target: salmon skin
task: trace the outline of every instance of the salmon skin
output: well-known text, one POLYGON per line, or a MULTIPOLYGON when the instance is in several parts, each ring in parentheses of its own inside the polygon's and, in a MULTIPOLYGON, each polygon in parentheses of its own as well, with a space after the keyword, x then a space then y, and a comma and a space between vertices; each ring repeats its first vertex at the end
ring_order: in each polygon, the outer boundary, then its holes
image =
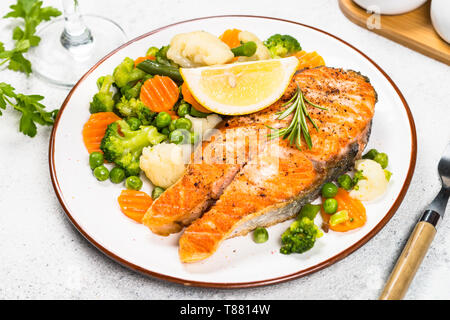
MULTIPOLYGON (((350 169, 361 155, 368 141, 377 95, 367 78, 356 72, 324 67, 303 70, 294 76, 293 82, 301 88, 307 99, 328 109, 324 110, 308 107, 311 118, 317 123, 318 131, 308 122, 313 147, 309 150, 304 142, 301 150, 289 145, 287 141, 280 138, 267 143, 243 165, 236 172, 231 182, 226 186, 216 202, 203 215, 186 228, 179 241, 179 257, 182 262, 196 262, 211 256, 225 239, 246 234, 257 227, 266 227, 294 217, 303 205, 311 201, 317 197, 323 184, 336 178, 350 169)), ((280 108, 280 104, 276 104, 258 113, 252 115, 257 121, 263 117, 267 120, 280 108)), ((235 117, 232 121, 249 125, 255 123, 248 117, 235 117)))

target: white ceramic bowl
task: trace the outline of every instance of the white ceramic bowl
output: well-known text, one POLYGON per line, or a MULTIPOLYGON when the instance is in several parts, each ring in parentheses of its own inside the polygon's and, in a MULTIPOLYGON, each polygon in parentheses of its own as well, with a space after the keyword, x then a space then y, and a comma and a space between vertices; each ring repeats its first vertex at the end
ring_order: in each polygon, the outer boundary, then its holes
POLYGON ((432 0, 431 5, 431 18, 433 26, 438 34, 448 43, 450 43, 450 0, 432 0))
MULTIPOLYGON (((352 0, 357 4, 367 10, 371 10, 381 14, 392 15, 402 14, 413 10, 419 7, 424 4, 428 0, 352 0)), ((447 1, 449 0, 442 0, 447 1)))

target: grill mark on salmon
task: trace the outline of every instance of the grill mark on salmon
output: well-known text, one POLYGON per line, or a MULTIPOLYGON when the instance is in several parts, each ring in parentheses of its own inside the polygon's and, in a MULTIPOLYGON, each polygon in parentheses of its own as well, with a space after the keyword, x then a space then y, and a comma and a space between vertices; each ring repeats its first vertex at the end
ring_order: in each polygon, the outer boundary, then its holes
MULTIPOLYGON (((318 132, 308 123, 313 146, 310 150, 304 145, 301 151, 287 144, 286 140, 277 139, 268 144, 240 169, 214 205, 200 218, 194 221, 181 236, 179 242, 179 259, 184 262, 193 262, 205 259, 214 253, 222 241, 230 237, 245 234, 259 226, 266 227, 294 217, 302 206, 317 197, 323 183, 333 180, 353 166, 355 160, 361 156, 369 137, 376 99, 376 94, 368 79, 353 71, 323 67, 305 70, 295 75, 294 79, 309 100, 329 109, 325 111, 313 108, 307 108, 319 128, 318 132)), ((271 119, 271 115, 280 104, 267 108, 262 114, 267 119, 271 119)), ((232 120, 236 122, 251 121, 247 118, 232 120)), ((262 118, 257 115, 252 123, 262 118)))

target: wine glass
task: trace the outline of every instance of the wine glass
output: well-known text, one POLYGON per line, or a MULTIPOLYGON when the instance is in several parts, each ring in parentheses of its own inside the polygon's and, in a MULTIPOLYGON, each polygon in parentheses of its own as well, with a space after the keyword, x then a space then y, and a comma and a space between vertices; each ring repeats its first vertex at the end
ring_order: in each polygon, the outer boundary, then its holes
POLYGON ((53 20, 38 31, 37 35, 42 38, 39 45, 30 49, 28 57, 32 64, 33 73, 51 83, 68 88, 74 86, 81 76, 101 58, 111 51, 125 42, 126 38, 125 34, 122 28, 113 21, 107 18, 95 15, 81 15, 79 11, 78 0, 62 0, 63 10, 63 18, 53 20))

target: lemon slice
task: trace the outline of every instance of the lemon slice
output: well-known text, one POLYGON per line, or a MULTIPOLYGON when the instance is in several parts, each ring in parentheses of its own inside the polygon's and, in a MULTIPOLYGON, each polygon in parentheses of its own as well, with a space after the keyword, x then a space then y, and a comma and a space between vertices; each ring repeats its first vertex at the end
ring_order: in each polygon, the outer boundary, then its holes
POLYGON ((297 68, 298 59, 293 56, 288 58, 237 63, 227 65, 195 68, 181 68, 180 72, 189 90, 197 101, 207 109, 218 114, 229 115, 242 115, 252 113, 260 110, 272 104, 280 98, 289 84, 291 79, 297 68))

